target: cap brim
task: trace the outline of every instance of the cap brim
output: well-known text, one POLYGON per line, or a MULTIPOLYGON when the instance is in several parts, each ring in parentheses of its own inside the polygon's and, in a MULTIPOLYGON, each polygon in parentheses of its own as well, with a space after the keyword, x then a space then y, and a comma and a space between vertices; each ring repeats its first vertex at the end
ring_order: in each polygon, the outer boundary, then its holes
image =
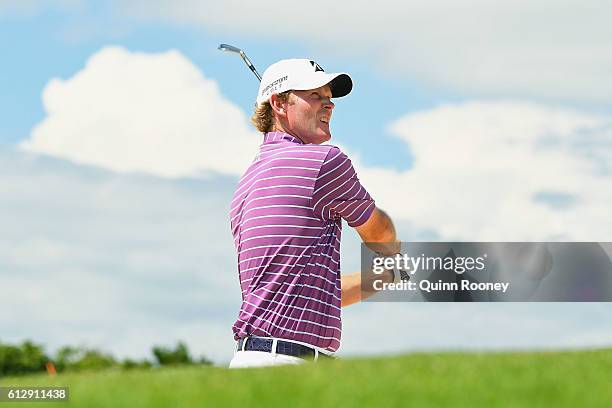
POLYGON ((353 86, 352 80, 348 74, 342 73, 336 76, 329 84, 332 93, 332 97, 336 98, 341 97, 348 95, 351 91, 353 86))
POLYGON ((304 90, 315 89, 325 85, 329 85, 333 98, 342 97, 347 95, 351 92, 353 85, 352 80, 348 74, 344 73, 335 73, 333 74, 320 72, 320 77, 314 80, 309 81, 300 85, 297 85, 292 89, 297 90, 304 90))

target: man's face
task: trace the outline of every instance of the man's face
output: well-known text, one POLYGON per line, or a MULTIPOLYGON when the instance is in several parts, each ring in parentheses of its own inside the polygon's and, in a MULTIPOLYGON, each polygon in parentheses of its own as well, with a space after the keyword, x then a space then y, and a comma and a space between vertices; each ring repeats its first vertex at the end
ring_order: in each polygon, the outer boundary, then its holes
POLYGON ((330 127, 329 127, 333 109, 335 105, 330 99, 332 95, 330 87, 327 84, 317 89, 297 91, 292 91, 293 94, 289 98, 286 109, 286 132, 297 137, 305 143, 309 143, 320 144, 331 139, 330 127))

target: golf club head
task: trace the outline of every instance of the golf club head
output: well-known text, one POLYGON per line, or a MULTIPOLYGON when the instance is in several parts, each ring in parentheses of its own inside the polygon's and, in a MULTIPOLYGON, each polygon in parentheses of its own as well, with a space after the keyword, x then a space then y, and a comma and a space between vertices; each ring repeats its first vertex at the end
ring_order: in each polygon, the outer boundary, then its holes
POLYGON ((242 50, 238 48, 228 44, 221 44, 218 46, 218 50, 229 52, 231 52, 241 54, 242 52, 242 50))

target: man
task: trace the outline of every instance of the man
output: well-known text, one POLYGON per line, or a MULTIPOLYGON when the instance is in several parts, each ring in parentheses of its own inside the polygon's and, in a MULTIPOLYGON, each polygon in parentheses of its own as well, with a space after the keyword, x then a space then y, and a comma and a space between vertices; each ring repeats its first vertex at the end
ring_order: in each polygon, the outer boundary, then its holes
POLYGON ((352 90, 352 80, 347 73, 327 74, 316 62, 306 59, 281 60, 268 68, 262 77, 252 122, 264 134, 263 143, 254 161, 241 178, 231 204, 231 227, 238 256, 239 277, 242 293, 242 305, 233 329, 237 350, 230 364, 231 368, 286 364, 298 364, 308 360, 318 360, 330 357, 340 346, 341 328, 340 308, 361 300, 361 282, 359 273, 340 277, 340 235, 342 218, 357 231, 365 243, 382 243, 378 250, 389 255, 398 252, 399 248, 393 223, 386 214, 375 206, 374 201, 359 181, 350 160, 338 147, 321 144, 331 139, 330 124, 334 104, 331 99, 347 95, 352 90))

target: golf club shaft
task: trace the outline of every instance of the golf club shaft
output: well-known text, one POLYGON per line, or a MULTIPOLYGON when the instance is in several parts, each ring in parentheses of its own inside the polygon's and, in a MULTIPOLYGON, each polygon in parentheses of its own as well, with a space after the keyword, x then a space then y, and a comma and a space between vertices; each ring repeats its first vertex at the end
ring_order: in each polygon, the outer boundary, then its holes
POLYGON ((246 55, 246 53, 240 49, 231 45, 225 44, 220 44, 218 47, 219 50, 224 51, 235 53, 239 54, 242 59, 245 63, 258 79, 260 82, 261 80, 261 76, 257 71, 255 67, 246 55))
POLYGON ((261 81, 261 77, 254 66, 243 51, 241 51, 240 54, 242 58, 246 64, 258 79, 260 81, 261 81))

